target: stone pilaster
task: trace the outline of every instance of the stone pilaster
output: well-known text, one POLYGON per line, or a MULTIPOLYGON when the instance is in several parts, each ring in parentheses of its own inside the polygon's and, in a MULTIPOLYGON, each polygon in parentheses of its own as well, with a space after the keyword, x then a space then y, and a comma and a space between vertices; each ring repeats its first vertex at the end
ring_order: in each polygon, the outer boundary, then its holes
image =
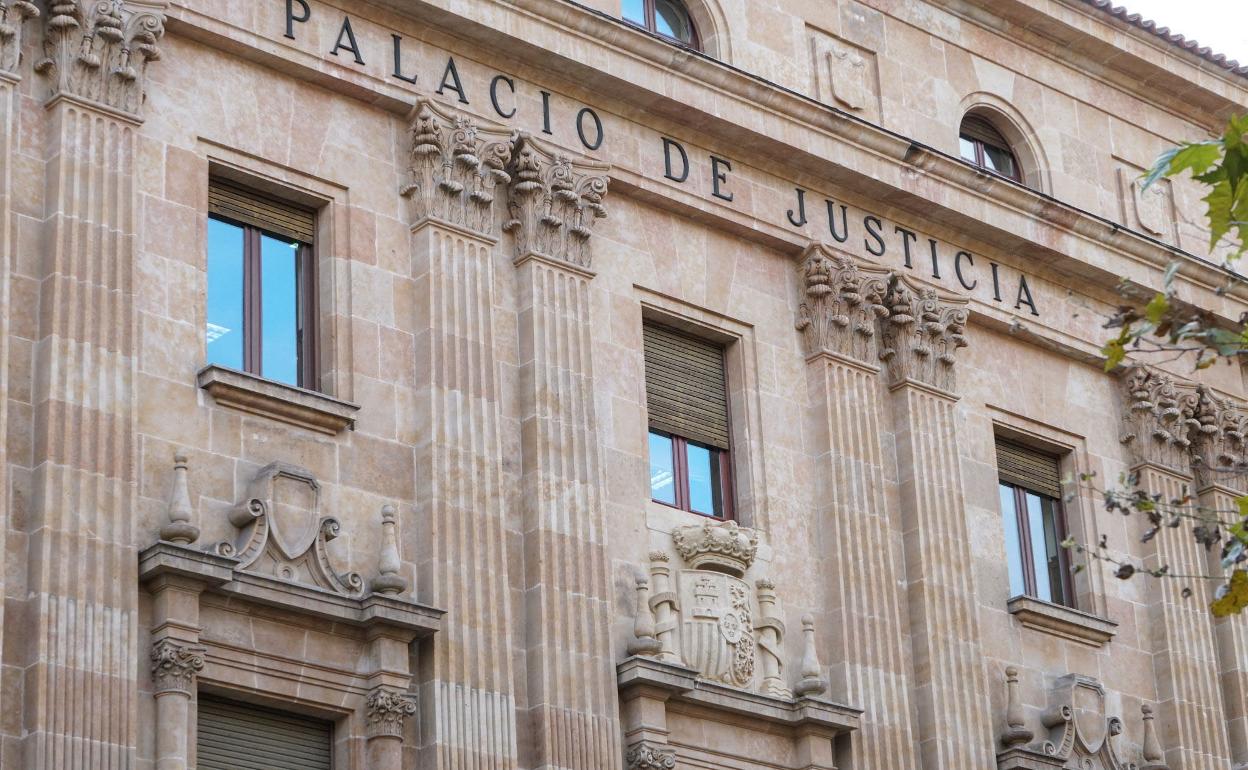
MULTIPOLYGON (((1204 580, 1157 579, 1150 588, 1149 613, 1158 689, 1157 727, 1168 765, 1186 770, 1210 770, 1229 767, 1230 755, 1223 702, 1218 680, 1219 657, 1208 607, 1211 596, 1204 580), (1190 599, 1183 596, 1185 587, 1193 591, 1190 599)), ((1180 388, 1167 376, 1136 366, 1123 374, 1125 408, 1122 440, 1129 450, 1138 487, 1167 501, 1182 499, 1192 492, 1195 481, 1191 467, 1195 441, 1203 441, 1199 393, 1180 388)), ((1150 568, 1165 563, 1173 574, 1205 574, 1208 562, 1203 548, 1194 539, 1187 523, 1176 529, 1165 527, 1143 546, 1145 562, 1150 568)))
MULTIPOLYGON (((23 43, 23 33, 28 25, 24 23, 39 16, 39 10, 26 0, 0 0, 0 468, 6 469, 0 476, 0 554, 7 554, 7 534, 10 527, 8 465, 9 340, 11 267, 14 257, 13 215, 12 211, 14 154, 18 125, 16 110, 20 102, 18 91, 20 54, 23 43)), ((21 707, 8 696, 15 688, 0 687, 0 713, 8 713, 21 707)), ((4 602, 0 602, 0 650, 4 649, 6 622, 4 602)), ((5 571, 0 571, 0 597, 7 596, 5 571)))
POLYGON ((877 770, 899 767, 918 767, 906 668, 904 596, 897 578, 904 571, 898 522, 891 521, 884 497, 884 455, 880 437, 882 432, 877 340, 877 319, 888 312, 883 303, 888 274, 861 267, 820 243, 807 248, 802 260, 803 291, 797 326, 804 336, 808 389, 817 428, 816 491, 821 525, 816 529, 827 539, 818 551, 828 554, 826 603, 830 614, 832 699, 865 708, 861 729, 850 735, 855 766, 877 770))
POLYGON ((417 521, 429 522, 428 538, 406 551, 418 555, 418 589, 428 603, 453 608, 434 646, 431 675, 422 684, 422 750, 430 767, 470 770, 509 770, 517 766, 515 679, 511 651, 512 626, 506 546, 506 508, 498 350, 510 341, 497 339, 495 272, 492 254, 495 244, 495 186, 504 191, 512 145, 508 134, 484 129, 423 100, 414 108, 408 148, 409 180, 402 190, 411 215, 416 349, 414 412, 429 420, 416 445, 418 484, 417 521))
POLYGON ((602 482, 595 411, 590 310, 590 238, 595 219, 606 215, 602 203, 607 187, 606 167, 570 162, 527 137, 521 140, 512 164, 508 230, 515 238, 518 281, 521 434, 524 462, 522 482, 527 688, 535 755, 529 765, 539 770, 619 770, 622 758, 610 623, 611 602, 602 505, 602 482))
POLYGON ((136 142, 146 62, 159 56, 155 45, 163 30, 161 4, 109 2, 52 2, 45 16, 45 58, 35 66, 52 84, 44 146, 46 192, 41 283, 42 301, 35 360, 32 503, 28 531, 28 589, 23 620, 29 631, 23 657, 27 676, 22 767, 32 770, 111 770, 133 767, 136 762, 138 666, 143 657, 138 640, 137 554, 134 534, 137 482, 136 416, 134 384, 136 368, 135 254, 137 237, 136 142))
POLYGON ((369 770, 403 770, 402 758, 403 730, 405 720, 416 713, 416 704, 409 694, 387 687, 377 687, 370 692, 366 700, 367 740, 368 765, 369 770))
POLYGON ((955 363, 957 350, 965 345, 966 301, 937 295, 933 290, 911 286, 905 278, 893 277, 884 300, 889 315, 879 321, 880 351, 892 395, 908 597, 910 632, 921 766, 928 770, 955 770, 993 766, 994 744, 988 708, 967 693, 987 692, 973 582, 971 553, 957 431, 955 363))
POLYGON ((156 705, 156 770, 186 770, 189 762, 190 704, 196 690, 196 678, 204 666, 205 648, 166 637, 154 642, 151 652, 152 675, 156 705))

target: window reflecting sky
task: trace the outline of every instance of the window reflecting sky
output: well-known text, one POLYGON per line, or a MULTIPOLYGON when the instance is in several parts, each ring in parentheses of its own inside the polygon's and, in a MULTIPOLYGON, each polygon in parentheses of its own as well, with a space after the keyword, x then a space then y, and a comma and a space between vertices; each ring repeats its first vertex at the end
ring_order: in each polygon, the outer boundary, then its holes
POLYGON ((244 368, 243 353, 244 341, 243 318, 243 228, 215 219, 208 219, 207 295, 206 337, 207 343, 207 362, 240 370, 244 368))

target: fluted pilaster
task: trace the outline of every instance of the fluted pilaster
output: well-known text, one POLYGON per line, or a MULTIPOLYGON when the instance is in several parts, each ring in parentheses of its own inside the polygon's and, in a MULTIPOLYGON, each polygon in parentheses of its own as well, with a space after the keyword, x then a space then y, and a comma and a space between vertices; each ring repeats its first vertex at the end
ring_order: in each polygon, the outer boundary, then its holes
POLYGON ((27 680, 22 767, 32 770, 110 770, 133 767, 135 761, 137 696, 137 574, 134 526, 136 507, 135 341, 136 141, 134 123, 76 101, 60 101, 49 109, 45 160, 49 182, 45 224, 42 287, 45 312, 40 315, 35 371, 33 493, 28 532, 28 598, 23 608, 28 641, 24 652, 27 680))
POLYGON ((898 522, 890 521, 885 501, 879 370, 872 362, 877 359, 877 319, 888 312, 883 303, 888 274, 863 267, 817 243, 808 248, 802 259, 803 293, 796 327, 803 332, 807 361, 808 390, 817 426, 816 489, 821 533, 826 533, 828 559, 827 607, 833 621, 825 625, 831 648, 832 699, 865 708, 862 728, 851 735, 856 766, 876 770, 918 766, 906 670, 904 599, 897 577, 904 571, 898 522))
MULTIPOLYGON (((1230 754, 1223 697, 1218 680, 1220 660, 1208 607, 1211 597, 1206 581, 1176 578, 1156 580, 1150 587, 1149 612, 1158 683, 1157 728, 1168 765, 1186 770, 1210 770, 1229 766, 1230 754), (1185 587, 1193 594, 1184 598, 1185 587)), ((1123 373, 1124 404, 1122 441, 1129 451, 1140 488, 1167 501, 1183 499, 1194 490, 1193 460, 1198 468, 1222 454, 1225 436, 1218 436, 1216 408, 1201 391, 1181 386, 1168 376, 1139 366, 1123 373)), ((1163 527, 1156 536, 1144 544, 1145 563, 1152 568, 1164 563, 1176 575, 1205 574, 1209 564, 1203 548, 1193 538, 1189 522, 1177 528, 1163 527)))
POLYGON ((606 215, 601 203, 606 191, 605 169, 549 154, 539 144, 522 139, 512 171, 510 231, 515 238, 519 285, 520 383, 521 432, 524 462, 522 484, 527 633, 527 686, 535 753, 530 766, 546 770, 619 770, 622 760, 610 625, 611 604, 594 393, 590 312, 589 229, 594 219, 606 215))
POLYGON ((498 349, 508 341, 497 340, 493 223, 497 212, 492 185, 506 181, 505 166, 511 152, 505 136, 422 102, 415 108, 406 151, 410 160, 409 181, 401 192, 409 201, 414 286, 415 412, 429 420, 415 447, 419 487, 416 521, 430 522, 427 539, 405 551, 418 555, 418 591, 424 601, 451 609, 433 648, 432 674, 422 685, 422 750, 430 767, 460 770, 510 770, 517 766, 515 677, 511 652, 512 618, 508 602, 509 581, 506 548, 506 507, 498 349))
POLYGON ((995 745, 987 709, 965 693, 987 691, 971 567, 972 561, 957 430, 955 365, 957 349, 965 347, 966 301, 942 296, 894 276, 885 299, 890 315, 880 320, 880 357, 885 363, 892 392, 914 680, 913 691, 917 703, 919 752, 926 770, 951 770, 992 766, 995 745))

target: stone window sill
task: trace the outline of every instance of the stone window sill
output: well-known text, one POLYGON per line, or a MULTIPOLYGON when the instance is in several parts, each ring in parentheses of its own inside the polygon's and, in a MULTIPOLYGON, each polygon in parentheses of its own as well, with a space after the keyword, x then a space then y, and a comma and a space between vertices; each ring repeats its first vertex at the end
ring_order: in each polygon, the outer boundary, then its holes
POLYGON ((208 365, 197 373, 198 385, 210 394, 218 404, 252 414, 258 415, 332 435, 354 427, 356 413, 360 406, 327 395, 269 380, 243 372, 216 365, 208 365))
POLYGON ((1096 647, 1100 647, 1109 642, 1116 633, 1117 623, 1077 610, 1027 596, 1016 596, 1007 602, 1007 609, 1026 627, 1062 638, 1096 647))

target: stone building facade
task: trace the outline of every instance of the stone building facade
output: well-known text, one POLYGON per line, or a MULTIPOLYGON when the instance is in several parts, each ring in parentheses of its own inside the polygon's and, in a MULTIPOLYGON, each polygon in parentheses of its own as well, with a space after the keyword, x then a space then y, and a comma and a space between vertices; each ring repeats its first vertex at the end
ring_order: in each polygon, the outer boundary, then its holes
POLYGON ((1220 568, 1181 531, 1140 543, 1145 523, 1104 512, 1084 473, 1107 483, 1133 471, 1147 489, 1226 506, 1248 483, 1219 469, 1243 460, 1248 386, 1239 368, 1159 361, 1106 375, 1100 348, 1121 280, 1155 289, 1176 260, 1181 299, 1234 324, 1248 304, 1208 247, 1198 185, 1180 178, 1144 190, 1138 176, 1167 145, 1207 136, 1248 105, 1248 72, 1098 0, 39 0, 0 0, 0 460, 1 464, 0 765, 29 770, 331 767, 335 770, 631 770, 701 768, 816 770, 1216 769, 1248 766, 1248 629, 1243 618, 1213 621, 1205 582, 1117 580, 1099 563, 1072 575, 1057 535, 1193 575, 1220 568))

